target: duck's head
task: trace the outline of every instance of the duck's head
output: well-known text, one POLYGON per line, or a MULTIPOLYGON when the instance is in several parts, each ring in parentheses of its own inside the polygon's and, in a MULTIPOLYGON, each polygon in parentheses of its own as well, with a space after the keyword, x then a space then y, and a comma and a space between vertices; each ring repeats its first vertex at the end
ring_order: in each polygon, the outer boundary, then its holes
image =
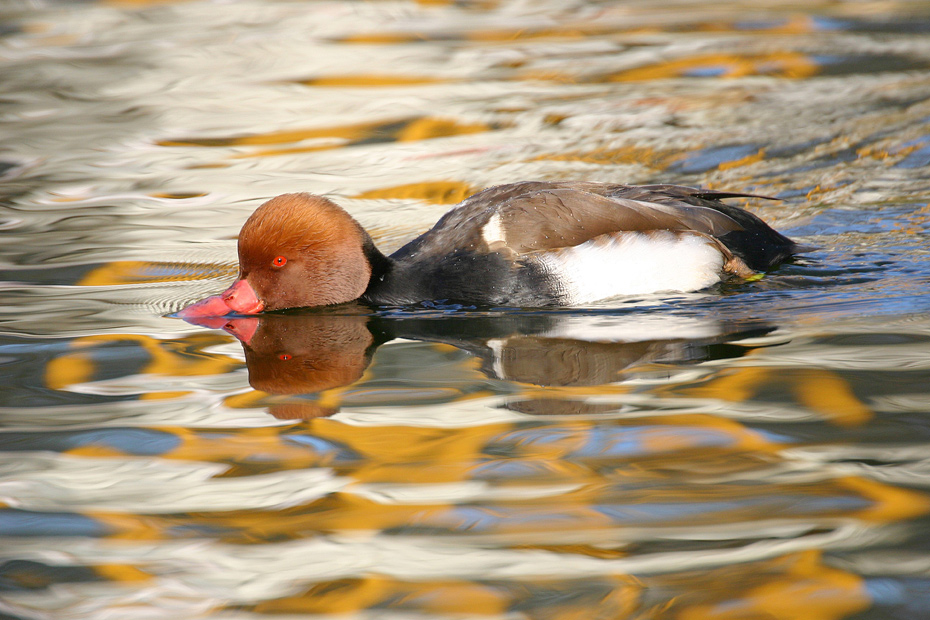
POLYGON ((243 225, 238 241, 239 273, 235 282, 224 292, 191 305, 177 313, 183 318, 224 315, 229 313, 248 314, 291 308, 331 305, 355 300, 363 294, 371 278, 371 254, 377 252, 368 234, 349 214, 326 198, 310 194, 301 193, 280 195, 261 205, 243 225))

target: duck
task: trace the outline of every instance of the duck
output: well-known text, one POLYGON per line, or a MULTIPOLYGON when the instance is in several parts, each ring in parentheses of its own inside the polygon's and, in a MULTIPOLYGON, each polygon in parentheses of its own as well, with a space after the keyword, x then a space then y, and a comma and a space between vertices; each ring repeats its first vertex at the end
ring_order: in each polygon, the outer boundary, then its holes
POLYGON ((730 278, 749 279, 792 259, 801 247, 746 210, 721 202, 729 198, 765 198, 769 197, 668 184, 634 185, 573 181, 527 181, 490 187, 453 206, 433 227, 388 256, 382 253, 362 226, 346 211, 326 197, 305 193, 282 194, 265 202, 245 221, 238 239, 239 273, 227 290, 186 307, 177 314, 182 318, 254 314, 280 310, 357 302, 377 306, 405 306, 434 302, 475 306, 520 307, 577 306, 619 296, 698 291, 730 278))

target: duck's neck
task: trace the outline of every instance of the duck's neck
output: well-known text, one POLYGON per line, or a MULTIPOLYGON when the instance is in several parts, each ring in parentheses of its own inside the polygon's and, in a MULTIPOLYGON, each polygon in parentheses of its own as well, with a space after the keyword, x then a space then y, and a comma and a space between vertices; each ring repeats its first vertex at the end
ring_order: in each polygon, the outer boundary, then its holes
POLYGON ((372 240, 368 238, 363 245, 363 251, 371 267, 371 274, 368 285, 361 299, 369 299, 373 290, 380 288, 385 279, 389 276, 394 267, 394 261, 390 258, 386 256, 377 248, 372 240))

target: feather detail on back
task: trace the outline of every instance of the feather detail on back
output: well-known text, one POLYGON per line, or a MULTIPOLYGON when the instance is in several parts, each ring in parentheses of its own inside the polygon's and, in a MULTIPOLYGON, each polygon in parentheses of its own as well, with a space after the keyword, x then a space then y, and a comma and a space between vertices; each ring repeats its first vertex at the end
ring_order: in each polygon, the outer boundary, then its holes
POLYGON ((511 250, 518 254, 534 251, 572 247, 608 233, 663 230, 678 231, 690 230, 718 237, 744 228, 727 215, 705 207, 651 203, 620 198, 611 198, 576 190, 556 189, 537 192, 515 198, 500 206, 492 220, 499 218, 502 239, 511 250))

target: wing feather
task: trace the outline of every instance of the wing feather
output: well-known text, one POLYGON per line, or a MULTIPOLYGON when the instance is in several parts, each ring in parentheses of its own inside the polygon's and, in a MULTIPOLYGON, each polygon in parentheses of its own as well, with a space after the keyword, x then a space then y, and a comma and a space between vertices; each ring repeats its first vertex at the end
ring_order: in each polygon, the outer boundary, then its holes
POLYGON ((679 203, 665 204, 657 202, 606 196, 576 189, 558 188, 532 192, 512 198, 496 209, 500 219, 501 239, 507 247, 517 254, 575 246, 605 234, 621 231, 635 231, 642 232, 654 230, 693 231, 716 237, 743 229, 737 221, 723 213, 710 208, 679 203))

